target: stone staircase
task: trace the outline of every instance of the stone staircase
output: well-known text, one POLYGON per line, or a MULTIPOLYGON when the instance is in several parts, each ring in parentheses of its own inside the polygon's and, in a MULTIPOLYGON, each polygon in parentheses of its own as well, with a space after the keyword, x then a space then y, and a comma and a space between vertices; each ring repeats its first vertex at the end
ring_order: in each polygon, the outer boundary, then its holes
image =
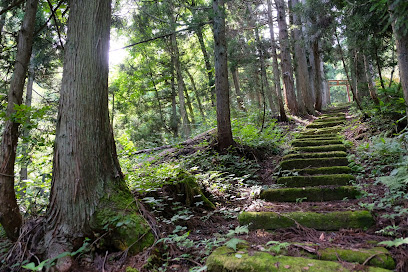
MULTIPOLYGON (((259 230, 274 231, 287 228, 300 226, 320 231, 338 231, 344 229, 355 229, 364 230, 374 226, 375 222, 369 211, 359 209, 357 205, 348 204, 349 200, 356 199, 361 193, 350 183, 355 179, 348 165, 346 149, 339 135, 343 125, 346 121, 345 114, 341 111, 323 115, 307 126, 305 131, 299 134, 292 143, 292 152, 283 158, 280 165, 285 176, 279 177, 276 184, 281 184, 281 188, 263 190, 259 197, 270 203, 274 203, 270 209, 265 208, 261 211, 244 211, 238 217, 240 225, 248 225, 249 229, 253 231, 259 230), (312 202, 312 210, 296 209, 296 204, 300 202, 312 202), (274 205, 278 203, 285 203, 294 206, 289 210, 282 209, 282 205, 274 205), (332 210, 328 209, 332 202, 342 203, 332 210)), ((323 272, 338 271, 388 271, 395 268, 395 263, 387 250, 382 247, 351 249, 335 247, 320 249, 314 254, 309 254, 305 251, 302 257, 293 257, 275 253, 259 251, 247 244, 241 244, 237 251, 227 247, 218 248, 209 257, 207 261, 208 271, 215 272, 262 271, 319 271, 323 272)), ((318 248, 318 246, 308 244, 309 247, 318 248)))

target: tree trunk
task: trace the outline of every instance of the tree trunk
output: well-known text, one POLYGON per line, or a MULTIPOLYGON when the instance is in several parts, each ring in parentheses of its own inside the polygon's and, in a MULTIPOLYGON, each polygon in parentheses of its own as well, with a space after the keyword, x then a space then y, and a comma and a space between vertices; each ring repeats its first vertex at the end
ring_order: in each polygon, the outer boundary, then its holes
POLYGON ((238 108, 242 111, 246 112, 245 104, 244 103, 243 96, 241 92, 239 81, 239 75, 238 70, 236 66, 231 66, 230 69, 233 79, 234 87, 236 92, 238 108))
POLYGON ((207 72, 208 79, 208 83, 212 105, 213 107, 215 104, 215 89, 214 80, 213 69, 211 65, 209 56, 205 46, 204 40, 202 32, 202 26, 198 26, 195 32, 199 41, 200 47, 204 57, 205 65, 207 72))
POLYGON ((289 40, 286 19, 285 4, 284 0, 275 0, 277 11, 277 17, 279 28, 279 38, 281 50, 281 63, 282 75, 286 97, 286 103, 291 113, 295 115, 299 113, 294 86, 293 71, 290 52, 289 44, 289 40))
MULTIPOLYGON (((112 241, 110 246, 122 249, 129 248, 131 253, 139 251, 153 243, 154 239, 146 222, 138 213, 138 209, 133 196, 127 187, 118 162, 113 134, 109 119, 108 100, 108 81, 109 63, 108 59, 111 11, 111 0, 71 0, 68 24, 67 44, 65 48, 65 54, 54 153, 52 181, 49 206, 46 219, 45 245, 48 251, 47 257, 52 258, 63 252, 71 251, 87 237, 93 238, 95 233, 102 233, 107 226, 113 229, 106 241, 112 241), (125 221, 129 223, 115 228, 116 223, 125 221)), ((72 262, 71 256, 58 259, 56 266, 59 272, 71 270, 72 262)))
MULTIPOLYGON (((20 173, 20 182, 24 182, 23 181, 28 179, 28 172, 27 168, 29 163, 28 152, 28 143, 24 142, 29 136, 30 130, 26 127, 22 132, 23 141, 22 148, 23 164, 22 162, 20 173)), ((28 71, 28 77, 26 91, 26 95, 25 104, 27 107, 31 107, 32 101, 32 95, 33 85, 35 77, 34 64, 34 54, 32 54, 30 64, 28 71)), ((28 118, 27 123, 31 120, 28 118)))
POLYGON ((205 124, 206 120, 203 108, 201 103, 200 94, 197 89, 196 86, 195 81, 193 77, 187 68, 186 70, 185 68, 186 73, 189 78, 192 85, 193 90, 195 94, 197 102, 201 117, 205 124))
POLYGON ((388 1, 389 10, 391 14, 392 24, 394 35, 396 41, 396 45, 398 61, 400 80, 405 100, 407 121, 408 119, 408 34, 406 30, 402 27, 397 28, 396 24, 397 20, 402 20, 396 17, 393 13, 395 8, 395 3, 390 3, 393 1, 388 1))
POLYGON ((7 235, 11 240, 15 240, 19 237, 19 232, 22 222, 22 218, 16 200, 14 188, 14 167, 16 156, 16 150, 18 139, 18 133, 20 122, 13 117, 16 112, 15 106, 22 104, 22 100, 25 80, 31 54, 33 41, 33 36, 38 0, 28 0, 26 4, 26 10, 19 35, 18 42, 16 59, 13 76, 10 83, 10 87, 8 95, 8 103, 6 111, 6 115, 8 119, 5 123, 2 138, 0 153, 0 223, 3 227, 7 235))
POLYGON ((183 136, 188 139, 191 133, 190 126, 190 122, 187 115, 187 114, 184 91, 185 91, 185 85, 184 80, 182 74, 180 61, 179 56, 179 51, 175 34, 172 34, 171 37, 172 49, 173 49, 175 69, 177 77, 178 95, 180 108, 179 108, 182 121, 182 126, 184 135, 183 136))
POLYGON ((318 112, 322 110, 323 103, 322 94, 322 75, 320 67, 321 62, 321 58, 319 50, 319 44, 317 40, 316 40, 312 42, 313 59, 314 63, 315 64, 313 64, 315 72, 314 86, 315 94, 315 108, 318 112))
POLYGON ((192 124, 195 124, 195 118, 193 109, 189 94, 188 93, 188 92, 186 88, 184 94, 185 92, 186 103, 190 113, 191 121, 192 124))
POLYGON ((330 91, 327 80, 324 70, 324 63, 322 59, 320 59, 319 67, 321 76, 322 78, 321 84, 322 96, 322 108, 324 108, 329 105, 330 105, 330 91))
POLYGON ((360 52, 356 51, 354 58, 355 64, 355 70, 357 83, 356 84, 357 88, 356 93, 360 100, 364 98, 369 96, 369 91, 365 68, 364 63, 363 54, 360 52))
POLYGON ((375 84, 373 76, 373 67, 370 61, 366 55, 363 55, 364 61, 364 66, 368 83, 369 92, 371 97, 375 104, 379 105, 379 101, 375 84))
MULTIPOLYGON (((308 114, 315 115, 314 107, 314 103, 312 94, 311 90, 309 74, 306 56, 306 51, 303 45, 302 45, 304 41, 301 26, 301 20, 299 16, 294 12, 292 12, 294 24, 293 35, 294 54, 297 65, 295 67, 298 83, 297 87, 300 92, 305 108, 308 114)), ((292 0, 292 9, 300 3, 296 0, 292 0)))
POLYGON ((229 94, 228 68, 227 59, 227 45, 225 29, 225 13, 224 0, 213 0, 214 24, 214 45, 215 67, 215 84, 217 103, 216 102, 217 118, 217 128, 218 148, 221 152, 233 145, 233 140, 232 136, 230 115, 229 94))
POLYGON ((175 68, 174 70, 175 64, 175 58, 173 53, 171 50, 171 65, 170 69, 171 79, 171 93, 172 111, 170 119, 170 126, 174 137, 178 137, 178 127, 179 119, 177 116, 177 106, 176 99, 177 93, 176 95, 175 80, 175 68))
POLYGON ((272 7, 271 0, 267 0, 268 10, 268 21, 271 40, 272 55, 273 77, 274 77, 273 84, 273 89, 275 90, 279 108, 280 117, 280 121, 285 122, 287 121, 287 117, 285 111, 282 96, 280 78, 280 73, 278 64, 277 49, 277 48, 274 35, 273 18, 272 13, 272 7))

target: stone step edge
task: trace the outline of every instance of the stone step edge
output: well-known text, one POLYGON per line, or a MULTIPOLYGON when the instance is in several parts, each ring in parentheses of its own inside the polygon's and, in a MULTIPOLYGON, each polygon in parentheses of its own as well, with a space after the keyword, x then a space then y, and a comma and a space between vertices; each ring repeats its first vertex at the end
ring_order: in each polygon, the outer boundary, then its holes
POLYGON ((337 144, 333 145, 318 146, 304 147, 294 147, 292 150, 292 152, 316 152, 335 151, 345 151, 347 150, 345 145, 343 144, 337 144))
POLYGON ((282 184, 287 187, 304 187, 327 186, 342 186, 349 185, 350 181, 356 180, 354 176, 349 174, 331 174, 329 175, 325 175, 303 176, 291 176, 281 177, 276 180, 277 184, 282 184))
POLYGON ((298 225, 323 231, 337 231, 341 229, 364 229, 372 227, 375 223, 374 219, 368 210, 359 210, 357 211, 339 211, 323 213, 311 212, 306 212, 302 211, 298 212, 287 212, 283 213, 269 212, 243 212, 239 214, 238 218, 240 225, 248 225, 249 229, 253 230, 257 229, 274 230, 295 227, 298 225))
POLYGON ((318 167, 339 166, 347 166, 349 162, 347 158, 345 157, 330 157, 326 158, 316 158, 296 159, 292 159, 281 161, 280 166, 282 170, 301 169, 303 169, 313 167, 318 167))
POLYGON ((283 161, 291 159, 299 159, 304 158, 302 159, 313 158, 321 158, 340 157, 346 157, 347 155, 348 154, 344 151, 328 151, 324 152, 313 152, 295 153, 286 155, 282 157, 282 161, 283 161))
POLYGON ((292 188, 268 189, 262 190, 260 194, 259 198, 267 201, 276 202, 320 202, 337 200, 350 199, 355 199, 361 196, 361 192, 356 188, 352 186, 338 186, 336 187, 314 187, 292 188))

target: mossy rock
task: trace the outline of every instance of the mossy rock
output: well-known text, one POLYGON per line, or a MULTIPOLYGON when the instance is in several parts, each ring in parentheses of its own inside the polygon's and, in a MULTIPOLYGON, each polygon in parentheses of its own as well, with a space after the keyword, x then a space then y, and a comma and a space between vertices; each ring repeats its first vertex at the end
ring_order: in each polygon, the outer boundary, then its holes
POLYGON ((323 137, 317 137, 313 135, 313 137, 305 138, 297 138, 293 141, 310 141, 314 142, 329 141, 340 141, 341 143, 341 139, 338 136, 333 134, 333 136, 323 137))
POLYGON ((96 230, 100 229, 103 232, 110 230, 109 234, 105 236, 101 240, 101 244, 106 247, 112 247, 121 250, 128 250, 129 254, 135 254, 140 252, 154 243, 155 239, 150 227, 143 216, 140 213, 136 204, 133 196, 127 188, 123 188, 127 185, 119 183, 110 188, 100 202, 98 208, 93 217, 91 223, 92 228, 96 230))
POLYGON ((339 139, 339 135, 337 134, 326 134, 312 135, 308 135, 300 134, 295 138, 299 140, 306 139, 304 140, 312 138, 313 139, 339 139))
POLYGON ((337 121, 341 122, 345 122, 346 120, 345 116, 344 115, 342 116, 326 116, 320 117, 314 121, 314 123, 317 122, 337 122, 337 121))
POLYGON ((291 188, 271 189, 263 190, 260 194, 260 198, 268 201, 277 202, 296 202, 300 199, 305 202, 321 202, 326 201, 341 200, 345 198, 354 199, 362 193, 354 187, 350 186, 342 186, 340 187, 313 187, 295 188, 291 188))
POLYGON ((340 186, 349 184, 351 180, 355 180, 355 176, 348 174, 330 174, 332 175, 327 175, 305 176, 292 176, 282 177, 278 178, 277 183, 286 185, 288 187, 297 187, 318 186, 324 186, 335 185, 340 186))
MULTIPOLYGON (((338 272, 363 271, 363 270, 353 269, 351 270, 343 266, 337 262, 311 259, 299 257, 282 256, 282 255, 273 256, 267 252, 260 252, 258 251, 249 253, 247 248, 239 248, 238 252, 236 252, 232 249, 225 246, 218 248, 206 260, 207 272, 276 272, 274 271, 301 272, 305 271, 312 272, 338 272)), ((383 272, 390 271, 381 268, 371 267, 365 267, 364 271, 369 272, 383 272)))
POLYGON ((312 152, 306 153, 290 154, 283 157, 282 160, 296 159, 301 158, 305 159, 306 158, 318 158, 337 157, 346 157, 347 155, 347 153, 343 151, 331 151, 327 152, 312 152))
POLYGON ((329 121, 327 122, 315 122, 310 124, 305 127, 308 128, 325 128, 334 127, 340 125, 341 125, 345 122, 343 121, 329 121))
POLYGON ((319 250, 317 258, 324 260, 335 261, 339 259, 343 261, 362 264, 368 260, 367 265, 389 269, 393 270, 396 266, 395 261, 388 250, 382 247, 375 247, 368 249, 352 249, 332 248, 328 248, 319 250))
POLYGON ((336 145, 315 146, 301 147, 296 147, 291 150, 294 152, 320 152, 339 151, 345 151, 347 150, 344 144, 338 144, 336 145))
POLYGON ((308 212, 300 211, 302 212, 274 213, 276 212, 242 212, 238 217, 239 223, 242 225, 248 225, 251 230, 258 229, 273 230, 292 227, 296 227, 298 222, 302 226, 324 231, 336 231, 342 229, 364 229, 372 226, 376 223, 369 211, 340 211, 324 213, 308 212))
POLYGON ((337 126, 335 127, 324 128, 318 129, 309 129, 302 132, 303 135, 311 135, 328 134, 336 134, 341 131, 342 131, 343 127, 341 126, 337 126))
POLYGON ((323 140, 325 139, 319 140, 311 140, 307 139, 309 140, 296 140, 292 141, 291 145, 294 147, 301 147, 318 146, 331 145, 338 144, 342 144, 342 141, 338 140, 323 140))
POLYGON ((295 169, 291 171, 296 172, 300 175, 305 175, 332 174, 347 174, 352 173, 352 169, 350 167, 346 166, 334 166, 330 167, 321 167, 317 168, 301 169, 295 169))
POLYGON ((332 157, 330 158, 319 158, 297 159, 293 159, 282 161, 280 165, 282 170, 303 169, 313 167, 319 167, 340 166, 347 166, 349 162, 347 158, 343 157, 332 157))

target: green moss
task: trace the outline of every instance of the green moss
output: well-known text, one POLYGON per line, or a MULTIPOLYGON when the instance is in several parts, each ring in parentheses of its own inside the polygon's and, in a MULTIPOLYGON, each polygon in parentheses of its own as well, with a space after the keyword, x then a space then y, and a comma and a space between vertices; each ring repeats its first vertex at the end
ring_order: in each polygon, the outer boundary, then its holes
POLYGON ((345 122, 346 120, 344 115, 342 116, 331 116, 333 117, 325 116, 321 117, 315 120, 314 123, 319 122, 337 122, 337 121, 341 122, 345 122))
POLYGON ((347 153, 343 151, 330 151, 328 152, 311 152, 307 153, 291 154, 287 155, 283 157, 283 160, 293 159, 300 158, 318 158, 337 157, 346 157, 347 155, 347 153))
POLYGON ((7 237, 4 229, 0 223, 0 238, 6 238, 7 237))
POLYGON ((334 157, 330 158, 318 158, 296 159, 291 159, 282 161, 280 165, 283 170, 299 169, 303 169, 313 167, 319 167, 340 166, 347 166, 348 162, 347 158, 343 157, 334 157))
POLYGON ((352 172, 351 168, 350 168, 347 166, 333 166, 331 167, 309 168, 310 169, 295 169, 291 171, 296 172, 298 172, 299 175, 308 175, 327 174, 347 174, 352 172))
POLYGON ((329 248, 319 250, 320 259, 325 260, 335 261, 339 259, 344 261, 362 264, 367 260, 371 258, 367 265, 385 268, 386 269, 395 269, 396 264, 394 260, 391 256, 388 250, 382 247, 376 247, 369 249, 359 249, 355 250, 351 249, 329 248), (372 258, 372 256, 376 256, 372 258))
POLYGON ((194 176, 184 171, 179 171, 181 172, 177 175, 177 179, 175 182, 176 186, 181 187, 177 189, 179 189, 179 193, 183 193, 185 196, 185 201, 187 206, 191 206, 195 203, 200 201, 204 202, 205 206, 211 209, 215 209, 215 205, 204 195, 199 186, 194 176), (200 195, 200 198, 196 197, 200 195))
MULTIPOLYGON (((282 255, 274 256, 266 252, 251 252, 250 255, 246 249, 240 250, 238 254, 231 249, 226 247, 220 247, 213 252, 208 258, 206 263, 208 272, 272 272, 277 271, 300 272, 304 271, 313 272, 344 272, 351 271, 337 262, 317 260, 298 257, 280 256, 282 255)), ((379 268, 369 267, 364 271, 373 272, 378 272, 389 271, 379 268)))
POLYGON ((374 219, 368 211, 345 211, 324 213, 306 212, 301 212, 279 213, 269 212, 242 212, 238 218, 241 225, 249 225, 249 229, 259 229, 274 230, 282 228, 296 227, 296 222, 303 226, 318 230, 333 231, 343 229, 364 229, 373 226, 375 223, 374 219))
POLYGON ((360 193, 357 189, 351 186, 343 186, 339 187, 331 187, 329 188, 325 187, 321 188, 317 187, 295 188, 271 189, 263 190, 260 195, 260 198, 265 200, 277 202, 295 202, 298 200, 296 199, 307 198, 302 201, 324 201, 341 200, 345 198, 351 199, 355 199, 360 193))
POLYGON ((133 196, 127 188, 125 184, 117 184, 105 192, 105 197, 101 199, 97 210, 92 219, 91 225, 93 229, 103 231, 110 231, 109 234, 104 237, 104 243, 108 246, 112 246, 119 250, 125 250, 129 248, 129 254, 135 254, 140 252, 145 248, 151 246, 155 240, 150 228, 145 219, 140 214, 134 198, 133 196))
POLYGON ((139 270, 135 268, 130 267, 126 267, 126 272, 139 272, 139 270))
POLYGON ((336 134, 342 130, 344 128, 341 126, 337 126, 335 127, 326 128, 316 129, 309 129, 307 130, 302 132, 303 135, 311 135, 328 134, 336 134))
POLYGON ((315 139, 324 138, 339 139, 339 136, 336 134, 323 134, 313 135, 309 135, 301 133, 295 138, 298 139, 306 139, 313 138, 315 139))
POLYGON ((355 180, 354 176, 349 174, 332 174, 330 175, 305 176, 292 176, 282 177, 278 178, 277 183, 280 184, 284 184, 288 187, 298 187, 317 186, 328 185, 326 186, 333 185, 348 185, 351 180, 355 180))
POLYGON ((345 122, 343 121, 331 121, 325 122, 321 121, 323 122, 315 122, 306 126, 306 128, 325 128, 334 127, 340 125, 341 125, 345 122))
POLYGON ((293 151, 296 152, 317 152, 336 151, 346 151, 346 149, 345 145, 341 144, 337 144, 339 145, 330 145, 320 146, 302 147, 297 147, 293 148, 293 151))
POLYGON ((300 147, 317 146, 331 145, 338 144, 342 144, 342 141, 338 140, 319 140, 313 139, 315 140, 295 140, 290 144, 294 147, 300 147))

